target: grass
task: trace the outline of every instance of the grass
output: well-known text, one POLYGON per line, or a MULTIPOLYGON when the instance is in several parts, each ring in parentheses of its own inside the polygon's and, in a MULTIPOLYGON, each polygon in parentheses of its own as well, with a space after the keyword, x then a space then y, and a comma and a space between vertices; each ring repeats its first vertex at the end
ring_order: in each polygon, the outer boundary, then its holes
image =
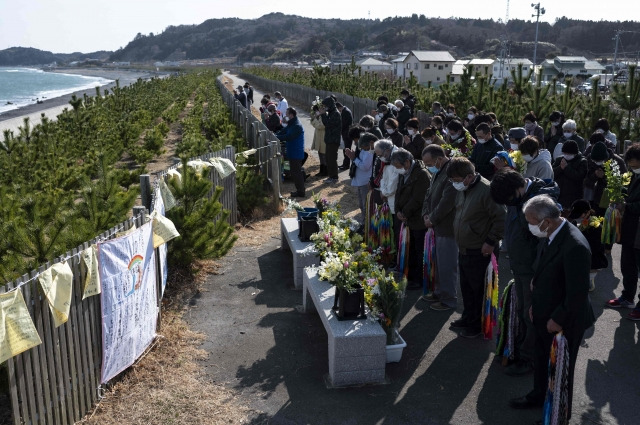
POLYGON ((183 319, 184 307, 190 297, 197 296, 200 284, 208 274, 215 273, 217 267, 214 262, 204 262, 200 267, 200 272, 195 280, 187 278, 188 273, 174 273, 167 290, 159 336, 146 355, 124 373, 123 377, 106 392, 105 396, 92 413, 86 416, 80 423, 100 425, 144 424, 243 424, 249 422, 252 411, 241 403, 235 392, 227 388, 207 382, 204 378, 198 362, 207 359, 208 353, 198 348, 205 335, 191 331, 183 319))

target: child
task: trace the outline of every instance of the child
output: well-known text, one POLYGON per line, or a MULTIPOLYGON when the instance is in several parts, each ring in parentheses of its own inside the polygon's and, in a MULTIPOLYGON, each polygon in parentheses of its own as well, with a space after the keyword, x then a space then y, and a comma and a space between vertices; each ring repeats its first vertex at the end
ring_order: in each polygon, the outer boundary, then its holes
POLYGON ((595 290, 595 278, 598 270, 603 269, 608 267, 608 261, 605 255, 604 247, 601 241, 602 223, 604 218, 595 216, 594 212, 591 208, 589 202, 583 199, 580 199, 573 202, 568 218, 573 221, 582 232, 590 246, 592 255, 591 258, 590 283, 589 291, 595 290))

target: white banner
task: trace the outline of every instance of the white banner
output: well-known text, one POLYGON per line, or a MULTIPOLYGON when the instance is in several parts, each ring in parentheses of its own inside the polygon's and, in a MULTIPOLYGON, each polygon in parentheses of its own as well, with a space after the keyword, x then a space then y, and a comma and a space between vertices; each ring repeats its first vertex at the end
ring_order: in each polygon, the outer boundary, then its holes
MULTIPOLYGON (((162 299, 166 286, 168 273, 167 258, 168 248, 166 243, 158 247, 160 267, 162 280, 161 291, 161 297, 162 299)), ((161 194, 161 188, 156 190, 154 210, 163 216, 165 216, 166 211, 163 197, 161 194)))
POLYGON ((131 234, 98 244, 98 258, 102 293, 101 297, 103 341, 103 354, 101 382, 105 383, 133 364, 143 353, 153 340, 155 336, 157 317, 156 278, 155 253, 152 242, 152 226, 150 221, 131 234))

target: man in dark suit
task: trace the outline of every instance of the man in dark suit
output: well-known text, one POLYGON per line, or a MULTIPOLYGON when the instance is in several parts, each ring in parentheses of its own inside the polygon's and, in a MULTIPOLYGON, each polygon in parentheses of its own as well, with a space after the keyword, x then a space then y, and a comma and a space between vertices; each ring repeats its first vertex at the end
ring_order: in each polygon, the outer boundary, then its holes
POLYGON ((350 168, 350 161, 349 157, 345 153, 346 149, 351 149, 353 140, 348 137, 350 127, 353 123, 353 117, 352 113, 350 109, 338 102, 336 102, 336 109, 340 112, 342 121, 341 128, 341 136, 344 142, 345 149, 343 151, 344 158, 342 164, 339 168, 342 170, 346 170, 350 168))
POLYGON ((551 346, 555 334, 562 331, 567 340, 569 356, 568 383, 568 418, 571 412, 574 372, 578 350, 585 330, 593 325, 595 319, 588 296, 591 255, 589 244, 579 229, 560 216, 560 211, 555 201, 550 196, 540 195, 532 198, 524 204, 523 209, 529 229, 533 234, 541 239, 535 264, 532 282, 532 305, 530 312, 535 330, 534 365, 534 388, 528 395, 510 400, 510 406, 517 409, 537 408, 543 406, 548 385, 548 368, 551 346))

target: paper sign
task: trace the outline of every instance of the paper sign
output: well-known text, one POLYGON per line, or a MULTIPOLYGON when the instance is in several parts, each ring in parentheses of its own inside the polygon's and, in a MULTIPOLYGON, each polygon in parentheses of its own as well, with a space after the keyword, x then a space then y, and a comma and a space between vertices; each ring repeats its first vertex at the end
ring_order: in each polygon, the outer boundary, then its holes
POLYGON ((221 178, 225 178, 230 175, 234 173, 236 169, 232 161, 226 158, 222 158, 216 157, 209 160, 211 164, 218 173, 221 178))
POLYGON ((178 185, 181 185, 182 181, 182 177, 179 171, 175 169, 172 169, 167 172, 167 174, 171 180, 173 178, 177 179, 178 185))
POLYGON ((159 178, 159 189, 160 189, 159 193, 161 197, 166 211, 168 211, 173 208, 176 204, 175 198, 166 183, 164 178, 159 178))
POLYGON ((156 248, 172 239, 176 238, 180 235, 172 221, 161 214, 157 211, 155 211, 151 214, 153 226, 153 247, 156 248))
POLYGON ((56 327, 60 326, 68 320, 71 300, 71 293, 73 277, 73 272, 67 263, 63 262, 54 265, 41 274, 38 279, 43 291, 49 302, 49 306, 54 318, 54 322, 56 327))
POLYGON ((86 267, 87 271, 83 287, 83 300, 88 297, 100 294, 101 290, 100 286, 99 275, 96 246, 94 245, 82 252, 81 255, 82 260, 86 267))
MULTIPOLYGON (((168 266, 167 261, 168 249, 167 244, 163 244, 158 247, 158 252, 162 284, 160 297, 162 298, 165 290, 167 281, 168 273, 168 266)), ((156 193, 155 200, 154 211, 163 216, 165 215, 165 208, 163 198, 160 193, 160 188, 156 188, 156 193)))
POLYGON ((147 223, 129 235, 98 244, 98 256, 100 275, 103 348, 101 382, 105 383, 135 362, 154 339, 157 319, 156 270, 155 250, 152 245, 152 223, 147 223))
POLYGON ((42 343, 35 327, 24 300, 21 290, 18 289, 8 293, 0 294, 0 364, 8 359, 17 355, 42 343))

